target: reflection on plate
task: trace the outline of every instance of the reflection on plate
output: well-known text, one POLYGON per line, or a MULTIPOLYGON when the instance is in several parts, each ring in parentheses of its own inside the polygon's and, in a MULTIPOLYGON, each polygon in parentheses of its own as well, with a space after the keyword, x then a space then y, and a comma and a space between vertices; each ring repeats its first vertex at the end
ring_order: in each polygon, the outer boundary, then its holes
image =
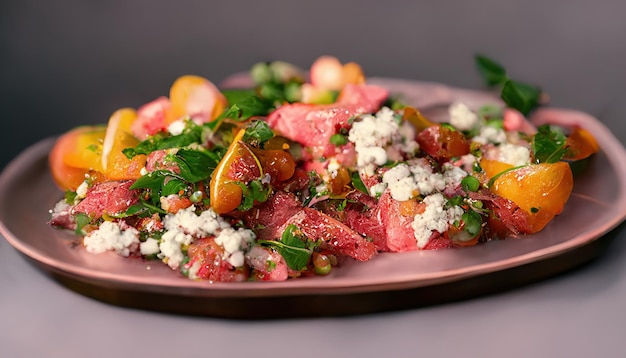
MULTIPOLYGON (((118 257, 114 254, 91 255, 85 252, 72 235, 47 226, 48 211, 63 195, 53 183, 47 165, 47 155, 54 142, 52 138, 38 143, 29 148, 8 165, 0 177, 0 232, 17 249, 45 272, 67 287, 90 297, 120 306, 179 313, 234 318, 270 318, 304 316, 348 315, 409 308, 467 298, 512 288, 547 277, 574 267, 599 255, 611 240, 608 233, 626 219, 626 153, 623 147, 599 121, 583 113, 563 110, 547 109, 536 113, 536 120, 555 117, 579 124, 591 131, 601 144, 602 150, 577 177, 572 196, 565 210, 542 232, 524 238, 490 242, 476 247, 435 251, 382 254, 367 263, 348 262, 328 276, 277 282, 216 283, 189 281, 160 263, 118 257)), ((389 79, 371 79, 397 93, 402 93, 408 102, 424 109, 460 100, 473 104, 498 100, 483 92, 459 90, 440 85, 389 79)))

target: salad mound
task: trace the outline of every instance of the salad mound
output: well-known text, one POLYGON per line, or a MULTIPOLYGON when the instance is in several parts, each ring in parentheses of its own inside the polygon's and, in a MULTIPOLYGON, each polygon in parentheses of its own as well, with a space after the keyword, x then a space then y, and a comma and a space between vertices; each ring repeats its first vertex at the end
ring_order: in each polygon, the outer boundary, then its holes
POLYGON ((207 79, 197 76, 182 76, 173 83, 169 94, 135 109, 125 108, 114 112, 106 125, 81 126, 60 136, 49 156, 51 174, 66 196, 51 210, 50 226, 74 231, 89 253, 114 252, 122 256, 158 260, 192 279, 216 281, 278 280, 328 274, 345 260, 368 261, 380 253, 457 248, 539 232, 564 209, 573 187, 572 162, 588 158, 600 149, 596 141, 584 128, 547 125, 536 127, 526 119, 545 97, 538 88, 510 79, 499 63, 479 55, 476 64, 489 84, 502 93, 503 105, 472 108, 461 102, 450 104, 447 122, 434 122, 393 95, 385 88, 368 83, 360 66, 353 62, 343 64, 336 57, 322 56, 315 61, 308 72, 282 61, 255 64, 250 71, 253 87, 240 89, 220 89, 207 79))

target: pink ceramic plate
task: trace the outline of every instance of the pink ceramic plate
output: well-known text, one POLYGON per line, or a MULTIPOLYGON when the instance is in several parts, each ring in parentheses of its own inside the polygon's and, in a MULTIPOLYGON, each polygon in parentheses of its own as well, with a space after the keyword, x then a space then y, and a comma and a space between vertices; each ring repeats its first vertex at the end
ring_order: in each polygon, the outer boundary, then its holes
MULTIPOLYGON (((533 117, 537 122, 558 120, 577 123, 592 132, 601 144, 603 150, 589 162, 586 170, 577 176, 573 194, 565 210, 544 231, 528 237, 493 242, 470 248, 379 255, 367 263, 348 262, 328 276, 277 282, 214 283, 190 281, 160 263, 118 257, 114 254, 91 255, 85 252, 72 235, 52 229, 47 225, 48 211, 64 194, 51 181, 47 165, 47 155, 54 141, 52 137, 29 148, 8 165, 0 177, 0 232, 17 249, 45 272, 71 289, 102 301, 122 306, 161 311, 232 318, 265 318, 355 314, 408 308, 460 299, 516 287, 570 269, 599 255, 611 240, 607 234, 626 219, 626 153, 623 147, 599 121, 583 113, 556 109, 542 109, 533 117)), ((371 79, 406 97, 406 101, 423 109, 436 109, 455 100, 462 100, 473 106, 498 100, 484 92, 453 89, 442 85, 389 79, 371 79)))

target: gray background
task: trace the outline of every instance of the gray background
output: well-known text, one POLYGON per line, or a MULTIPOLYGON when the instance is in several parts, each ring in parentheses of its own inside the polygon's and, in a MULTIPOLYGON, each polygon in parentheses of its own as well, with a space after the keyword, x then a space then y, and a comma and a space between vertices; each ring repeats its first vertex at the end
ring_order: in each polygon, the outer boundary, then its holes
MULTIPOLYGON (((484 53, 504 63, 513 77, 538 84, 551 94, 554 105, 575 108, 598 116, 624 144, 626 140, 626 92, 623 88, 626 77, 626 1, 592 1, 488 1, 250 1, 2 1, 0 5, 0 108, 2 117, 0 162, 2 166, 27 145, 85 123, 104 123, 115 109, 126 106, 135 107, 165 93, 174 79, 184 73, 200 74, 216 82, 261 60, 283 59, 305 67, 321 54, 333 54, 345 61, 359 61, 368 76, 400 77, 441 82, 471 88, 482 87, 473 65, 473 54, 484 53)), ((600 260, 558 277, 509 292, 456 303, 400 312, 344 318, 251 322, 237 322, 128 310, 99 303, 64 289, 37 271, 0 239, 0 355, 4 357, 219 356, 318 356, 484 357, 623 357, 626 326, 626 231, 622 225, 615 242, 600 260)))
POLYGON ((3 0, 0 6, 0 66, 2 123, 0 161, 2 166, 27 146, 40 139, 61 133, 81 123, 105 123, 112 112, 121 107, 136 107, 166 93, 176 76, 188 73, 202 75, 217 83, 231 73, 247 69, 257 61, 283 59, 307 68, 318 55, 332 54, 344 61, 359 61, 368 76, 400 77, 440 82, 477 89, 482 86, 473 64, 474 53, 483 53, 503 63, 513 77, 541 86, 551 94, 554 105, 572 107, 600 116, 610 102, 622 92, 626 75, 626 20, 626 3, 618 0, 580 1, 551 0, 399 1, 184 1, 66 1, 3 0))

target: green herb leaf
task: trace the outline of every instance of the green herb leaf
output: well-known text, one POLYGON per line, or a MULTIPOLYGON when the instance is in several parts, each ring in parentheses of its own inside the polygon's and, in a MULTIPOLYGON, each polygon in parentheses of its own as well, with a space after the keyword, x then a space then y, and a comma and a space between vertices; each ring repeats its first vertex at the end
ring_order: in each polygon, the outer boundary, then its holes
POLYGON ((475 55, 475 61, 479 71, 481 73, 486 84, 491 87, 496 85, 503 84, 507 79, 506 71, 503 66, 493 60, 486 57, 482 55, 475 55))
POLYGON ((502 89, 501 97, 508 106, 517 110, 526 116, 538 105, 541 93, 541 91, 537 88, 524 83, 518 82, 511 80, 506 80, 502 89))
POLYGON ((237 209, 241 211, 247 211, 251 209, 256 202, 264 202, 268 199, 271 192, 271 187, 262 183, 260 179, 256 179, 249 182, 247 186, 244 182, 236 182, 242 190, 242 201, 237 209))
POLYGON ((76 235, 81 236, 85 235, 84 231, 83 233, 83 228, 91 222, 91 218, 86 214, 82 213, 78 213, 75 217, 76 223, 76 227, 75 231, 76 235))
POLYGON ((203 133, 205 129, 189 120, 187 127, 183 133, 175 136, 170 136, 164 133, 158 133, 152 137, 140 143, 133 148, 127 148, 122 151, 129 159, 140 154, 150 154, 152 151, 174 148, 186 147, 194 143, 202 144, 203 133))
POLYGON ((540 163, 554 163, 560 161, 564 156, 568 154, 568 148, 566 148, 566 136, 560 128, 552 126, 546 124, 538 127, 538 131, 533 137, 531 141, 531 146, 535 162, 540 163))
POLYGON ((369 192, 367 188, 362 181, 360 176, 358 172, 354 171, 356 172, 352 172, 351 177, 351 181, 354 188, 358 190, 367 194, 369 194, 369 192))
POLYGON ((480 232, 482 225, 482 219, 481 215, 476 212, 472 210, 469 210, 462 215, 462 219, 465 224, 464 229, 472 238, 476 237, 480 232))
POLYGON ((180 176, 189 183, 194 183, 208 179, 219 162, 220 158, 216 154, 204 149, 197 150, 181 149, 175 153, 174 160, 180 169, 180 176))
POLYGON ((311 258, 315 244, 311 242, 301 233, 299 228, 293 224, 289 224, 283 233, 280 241, 261 240, 259 243, 264 246, 270 246, 276 249, 280 255, 284 258, 286 263, 291 269, 299 271, 306 269, 311 258))
POLYGON ((64 196, 65 202, 71 205, 74 205, 77 195, 78 194, 74 191, 70 190, 66 190, 64 196))
POLYGON ((270 128, 266 122, 261 120, 257 120, 252 122, 246 129, 243 138, 242 138, 244 142, 252 144, 254 146, 258 147, 274 136, 274 132, 270 128))

